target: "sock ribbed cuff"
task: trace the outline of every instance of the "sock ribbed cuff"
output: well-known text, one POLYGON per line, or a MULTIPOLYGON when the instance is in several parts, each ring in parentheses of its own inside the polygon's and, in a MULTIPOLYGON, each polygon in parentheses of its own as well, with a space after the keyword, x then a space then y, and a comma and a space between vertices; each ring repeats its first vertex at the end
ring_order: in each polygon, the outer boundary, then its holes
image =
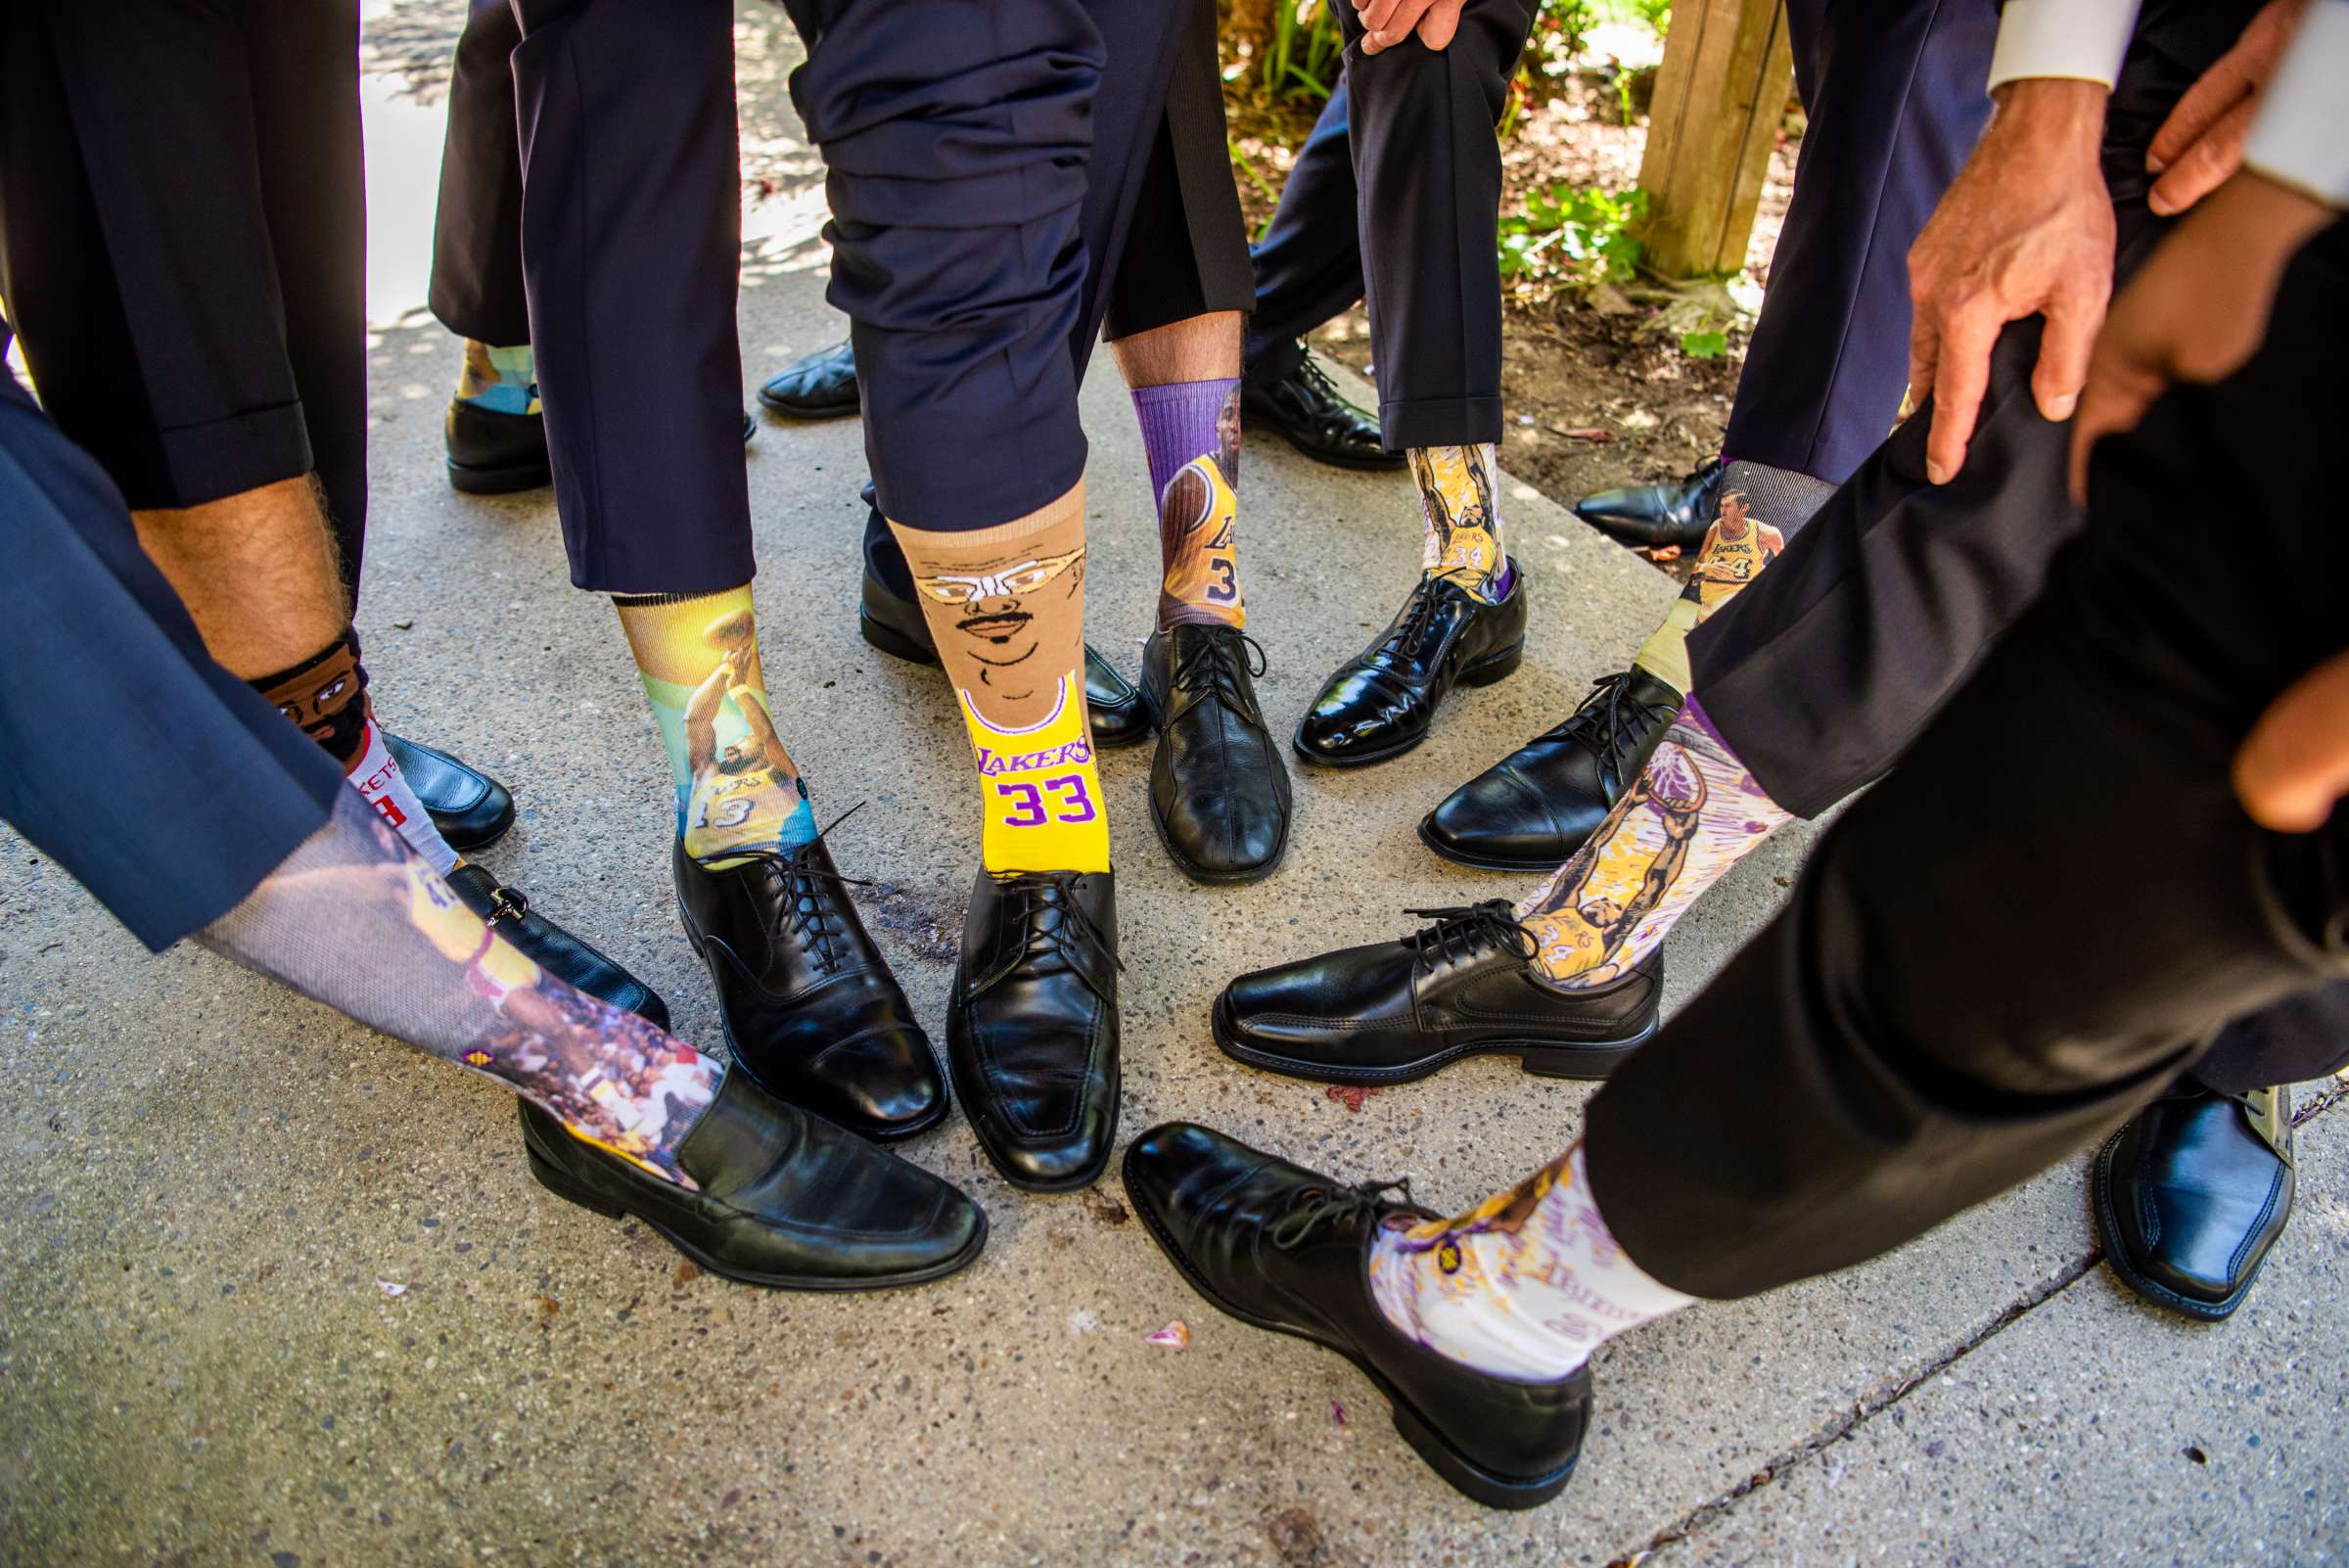
POLYGON ((1130 394, 1145 446, 1154 500, 1163 498, 1175 474, 1192 460, 1219 449, 1218 424, 1223 409, 1235 396, 1242 383, 1236 378, 1172 383, 1132 389, 1130 394))

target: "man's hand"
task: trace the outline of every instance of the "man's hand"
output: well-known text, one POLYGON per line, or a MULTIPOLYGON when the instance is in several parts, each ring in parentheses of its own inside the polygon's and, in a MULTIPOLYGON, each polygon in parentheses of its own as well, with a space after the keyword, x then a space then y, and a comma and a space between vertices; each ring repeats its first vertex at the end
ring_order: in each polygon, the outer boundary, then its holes
POLYGON ((2115 303, 2096 346, 2072 433, 2070 486, 2075 501, 2084 503, 2090 450, 2100 437, 2134 428, 2151 402, 2174 381, 2212 383, 2238 369, 2262 341, 2282 269, 2299 247, 2337 215, 2327 205, 2250 171, 2240 171, 2195 208, 2153 252, 2115 303))
POLYGON ((2279 696, 2260 716, 2238 750, 2233 765, 2233 784, 2247 813, 2261 825, 2280 832, 2304 833, 2322 827, 2340 799, 2349 793, 2349 652, 2342 652, 2317 667, 2279 696))
POLYGON ((2038 312, 2048 318, 2032 392, 2043 416, 2054 422, 2069 417, 2086 373, 2089 353, 2110 293, 2115 239, 2111 202, 2097 163, 2107 91, 2100 83, 2063 78, 2026 78, 2003 87, 1992 123, 1911 250, 1909 263, 1914 317, 1910 372, 1911 397, 1933 396, 1935 405, 1927 451, 1928 478, 1946 484, 1961 467, 1988 383, 1991 352, 2005 324, 2038 312))
POLYGON ((1440 51, 1448 47, 1455 35, 1464 0, 1353 0, 1365 30, 1360 46, 1363 55, 1374 55, 1404 42, 1414 30, 1428 49, 1440 51))
POLYGON ((2176 105, 2151 141, 2146 160, 2148 170, 2159 175, 2149 194, 2148 205, 2155 213, 2166 216, 2184 211, 2236 172, 2263 90, 2278 68, 2307 4, 2307 0, 2271 0, 2248 24, 2234 46, 2209 68, 2176 105))

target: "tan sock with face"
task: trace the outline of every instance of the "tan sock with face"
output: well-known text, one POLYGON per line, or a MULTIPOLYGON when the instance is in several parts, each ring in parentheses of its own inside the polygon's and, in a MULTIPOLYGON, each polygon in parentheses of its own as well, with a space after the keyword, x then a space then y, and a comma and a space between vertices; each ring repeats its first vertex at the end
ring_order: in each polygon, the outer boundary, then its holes
POLYGON ((1083 699, 1083 485, 1080 484, 1036 513, 991 528, 947 533, 891 525, 907 558, 924 614, 950 682, 955 687, 980 776, 984 863, 991 871, 1109 870, 1109 840, 1083 699))

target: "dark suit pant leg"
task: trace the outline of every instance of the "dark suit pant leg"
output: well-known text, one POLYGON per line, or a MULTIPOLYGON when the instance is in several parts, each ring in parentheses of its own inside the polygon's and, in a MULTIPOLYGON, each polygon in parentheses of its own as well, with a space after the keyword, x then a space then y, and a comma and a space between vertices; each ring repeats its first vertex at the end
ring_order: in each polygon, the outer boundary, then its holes
POLYGON ((1349 4, 1336 7, 1349 39, 1346 56, 1360 252, 1366 268, 1368 312, 1379 384, 1382 436, 1388 448, 1498 441, 1501 433, 1499 279, 1496 254, 1501 167, 1495 128, 1534 16, 1532 0, 1468 0, 1450 47, 1431 52, 1414 36, 1372 57, 1360 53, 1359 16, 1349 4))
POLYGON ((742 384, 735 310, 740 260, 740 203, 730 6, 723 0, 514 0, 523 39, 510 57, 521 124, 523 270, 556 496, 576 586, 610 593, 709 593, 742 584, 755 571, 741 433, 742 384))
POLYGON ((529 342, 529 313, 521 245, 523 187, 515 91, 510 58, 522 36, 509 0, 474 0, 455 54, 438 200, 429 299, 434 315, 454 334, 490 345, 510 347, 529 342))
POLYGON ((345 6, 161 6, 122 0, 25 0, 0 13, 9 76, 0 100, 0 281, 47 407, 69 437, 98 459, 135 509, 184 509, 314 472, 324 486, 348 586, 358 583, 367 504, 363 200, 355 13, 345 6))
POLYGON ((1267 232, 1253 251, 1256 301, 1244 341, 1245 377, 1251 386, 1268 387, 1295 373, 1301 360, 1300 341, 1360 300, 1365 289, 1357 212, 1358 198, 1349 129, 1349 96, 1343 73, 1292 165, 1267 232))
POLYGON ((183 606, 138 543, 121 494, 93 460, 69 442, 0 371, 0 547, 9 568, 0 574, 0 816, 88 888, 151 949, 160 949, 226 913, 323 821, 344 778, 327 755, 252 689, 211 661, 183 606))
POLYGON ((2220 386, 2174 391, 2135 433, 2098 449, 2088 525, 2050 568, 2047 588, 1881 785, 1854 805, 1821 841, 1786 910, 1592 1102, 1586 1132, 1592 1186, 1618 1237, 1646 1270, 1693 1295, 1739 1296, 1862 1261, 2027 1177, 2118 1125, 2193 1063, 2220 1024, 2349 976, 2349 813, 2308 836, 2256 829, 2233 797, 2228 768, 2239 739, 2278 692, 2338 648, 2343 562, 2289 458, 2349 419, 2349 394, 2326 372, 2332 346, 2349 334, 2349 222, 2313 243, 2285 278, 2271 338, 2242 374, 2220 386))

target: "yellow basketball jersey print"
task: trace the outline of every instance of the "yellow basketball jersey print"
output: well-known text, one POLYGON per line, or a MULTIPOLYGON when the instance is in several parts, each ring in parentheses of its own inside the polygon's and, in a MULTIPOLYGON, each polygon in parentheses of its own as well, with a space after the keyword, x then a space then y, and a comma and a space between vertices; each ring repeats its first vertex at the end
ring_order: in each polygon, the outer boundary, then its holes
POLYGON ((684 821, 684 849, 689 858, 708 859, 753 844, 774 845, 780 824, 797 809, 804 796, 799 782, 772 765, 761 764, 731 775, 712 765, 696 775, 684 821))
POLYGON ((1162 598, 1236 626, 1244 624, 1245 611, 1237 576, 1236 547, 1237 497, 1212 453, 1191 460, 1170 481, 1161 499, 1162 524, 1170 530, 1180 529, 1179 535, 1168 550, 1162 586, 1162 598), (1182 516, 1167 515, 1176 509, 1182 516))
POLYGON ((1054 708, 1043 720, 1020 730, 997 729, 976 711, 967 693, 959 694, 979 771, 983 806, 983 860, 993 871, 1109 870, 1107 827, 1100 804, 1100 787, 1078 676, 1072 671, 1060 677, 1054 708))
POLYGON ((1771 553, 1765 546, 1765 526, 1755 522, 1749 523, 1742 536, 1732 539, 1720 532, 1717 524, 1700 557, 1696 574, 1689 584, 1699 605, 1708 611, 1733 596, 1765 568, 1771 553))

